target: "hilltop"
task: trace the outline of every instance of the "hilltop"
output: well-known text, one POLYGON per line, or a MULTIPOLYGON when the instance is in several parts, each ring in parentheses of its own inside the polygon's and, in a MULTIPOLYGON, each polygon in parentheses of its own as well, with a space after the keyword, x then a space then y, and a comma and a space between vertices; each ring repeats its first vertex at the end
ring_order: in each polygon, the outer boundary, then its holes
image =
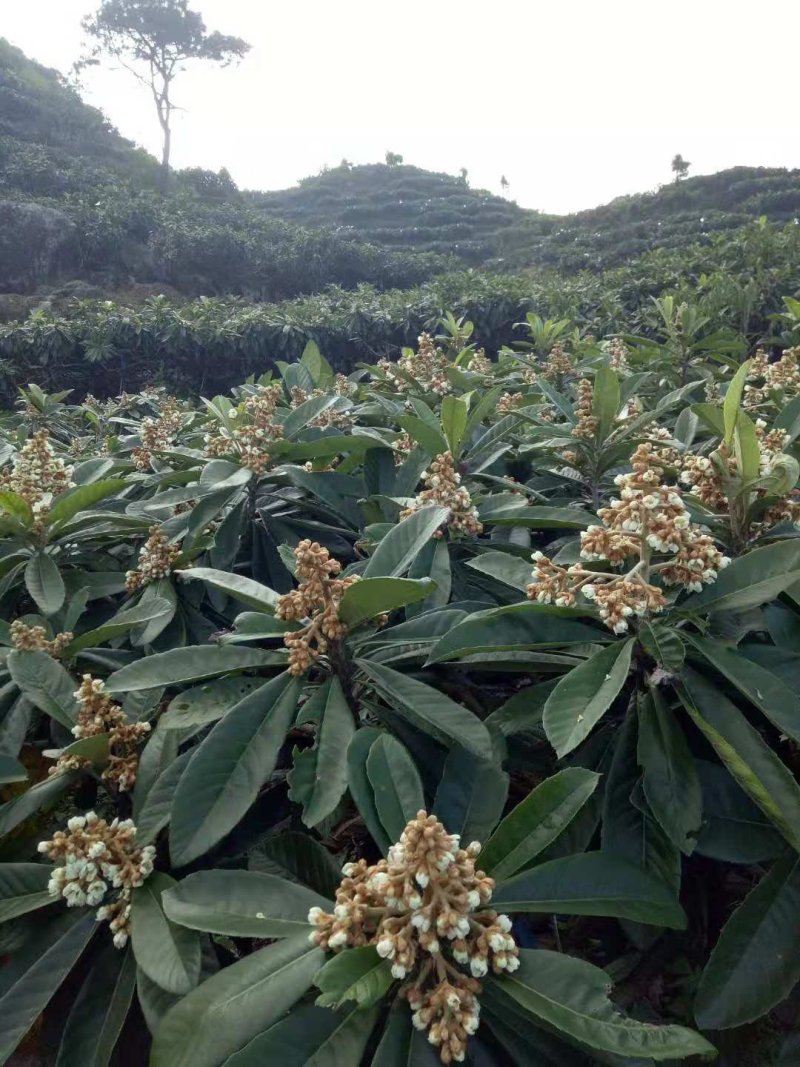
POLYGON ((635 277, 638 290, 653 295, 690 269, 707 272, 718 267, 717 238, 734 237, 762 216, 780 225, 800 217, 800 171, 742 167, 666 185, 656 191, 628 195, 596 208, 562 217, 522 208, 513 201, 470 186, 468 179, 401 164, 339 165, 302 180, 292 189, 268 192, 240 190, 225 169, 215 173, 198 168, 172 172, 166 192, 161 186, 159 162, 123 137, 58 74, 27 58, 21 51, 0 38, 0 320, 25 316, 32 308, 65 311, 76 297, 110 297, 133 305, 158 292, 175 299, 216 296, 272 303, 321 292, 334 285, 350 291, 367 282, 375 290, 407 290, 453 271, 556 273, 561 286, 585 270, 597 276, 625 267, 635 277), (672 255, 669 265, 653 263, 652 256, 672 255))
POLYGON ((410 165, 371 164, 355 166, 345 163, 302 180, 297 187, 280 191, 248 194, 254 204, 270 215, 312 226, 329 225, 344 227, 364 240, 392 247, 454 254, 467 263, 480 266, 497 254, 497 234, 539 215, 485 190, 471 188, 465 178, 429 171, 410 165))
POLYGON ((627 262, 655 248, 679 249, 709 239, 712 234, 737 229, 762 216, 774 222, 789 222, 800 214, 800 170, 742 167, 670 183, 655 191, 622 196, 605 205, 564 216, 539 213, 481 189, 473 189, 462 178, 405 165, 374 164, 359 166, 344 164, 300 181, 298 186, 283 191, 247 194, 252 202, 271 215, 314 226, 343 226, 354 236, 383 245, 423 251, 449 252, 470 265, 514 267, 549 266, 568 271, 609 268, 627 262))

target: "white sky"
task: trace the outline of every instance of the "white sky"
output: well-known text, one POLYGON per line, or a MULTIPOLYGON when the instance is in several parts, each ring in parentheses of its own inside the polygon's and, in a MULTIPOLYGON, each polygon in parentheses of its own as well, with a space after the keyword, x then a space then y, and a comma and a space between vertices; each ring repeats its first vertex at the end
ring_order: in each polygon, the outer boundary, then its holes
MULTIPOLYGON (((670 160, 676 151, 692 162, 692 173, 710 173, 736 164, 800 167, 796 69, 791 57, 800 27, 800 0, 585 0, 309 0, 193 0, 210 28, 244 37, 254 48, 239 67, 220 69, 197 63, 176 82, 175 98, 186 110, 175 118, 173 161, 176 166, 227 167, 241 187, 276 190, 345 157, 356 163, 382 161, 386 148, 404 155, 405 162, 453 173, 467 166, 471 184, 498 192, 501 173, 510 180, 509 195, 526 207, 561 213, 593 206, 621 194, 650 189, 670 179, 670 160)), ((0 0, 0 33, 41 63, 67 71, 81 49, 80 17, 97 6, 94 0, 0 0)), ((86 95, 125 135, 157 153, 160 136, 151 99, 126 71, 89 72, 86 95)))

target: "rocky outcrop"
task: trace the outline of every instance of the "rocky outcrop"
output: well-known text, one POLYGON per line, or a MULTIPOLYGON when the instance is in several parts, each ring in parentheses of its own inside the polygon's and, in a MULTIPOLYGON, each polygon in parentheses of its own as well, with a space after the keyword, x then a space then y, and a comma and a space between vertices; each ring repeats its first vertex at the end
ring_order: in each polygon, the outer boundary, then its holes
POLYGON ((0 293, 32 294, 39 286, 76 275, 79 262, 77 228, 65 213, 33 202, 0 201, 0 293))

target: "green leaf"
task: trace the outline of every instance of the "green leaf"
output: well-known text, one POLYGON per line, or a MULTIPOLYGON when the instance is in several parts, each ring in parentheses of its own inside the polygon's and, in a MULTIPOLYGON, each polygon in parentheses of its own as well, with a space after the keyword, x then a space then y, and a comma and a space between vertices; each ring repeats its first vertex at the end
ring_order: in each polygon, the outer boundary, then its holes
POLYGON ((622 642, 615 642, 576 667, 560 680, 548 698, 544 708, 543 719, 545 731, 559 758, 570 752, 581 743, 619 695, 627 680, 635 638, 622 642))
POLYGON ((108 943, 85 979, 67 1020, 59 1047, 56 1067, 107 1067, 110 1061, 132 1002, 136 984, 136 967, 133 953, 129 950, 121 952, 108 943))
POLYGON ((680 612, 686 614, 705 613, 722 609, 743 611, 767 603, 794 584, 800 581, 800 539, 794 538, 755 549, 733 560, 731 564, 721 571, 717 579, 700 592, 688 596, 679 605, 680 612))
MULTIPOLYGON (((138 845, 150 844, 155 840, 159 833, 169 822, 176 789, 189 761, 193 755, 193 750, 188 749, 168 764, 151 785, 139 807, 134 810, 138 845)), ((141 779, 137 777, 137 786, 141 779)))
POLYGON ((0 1063, 6 1063, 17 1046, 40 1015, 82 954, 94 934, 96 927, 94 914, 79 916, 64 932, 59 928, 56 937, 28 969, 17 978, 0 999, 0 1063))
POLYGON ((718 642, 709 641, 692 634, 687 634, 687 638, 706 661, 726 678, 753 704, 760 709, 781 732, 800 742, 800 697, 797 692, 769 670, 750 660, 735 650, 729 649, 718 642))
POLYGON ((676 715, 665 703, 656 689, 639 701, 638 761, 643 770, 643 789, 649 806, 655 817, 672 842, 688 856, 693 851, 702 818, 702 792, 694 760, 685 737, 676 719, 676 715))
POLYGON ((217 1067, 283 1016, 311 984, 324 958, 320 949, 310 944, 305 932, 301 937, 284 940, 256 952, 219 971, 186 996, 165 1015, 155 1035, 149 1067, 217 1067))
POLYGON ((50 894, 47 887, 53 866, 37 863, 24 863, 6 862, 0 864, 0 922, 4 922, 53 902, 54 898, 50 894))
POLYGON ((678 670, 683 663, 685 654, 683 643, 679 632, 661 624, 650 622, 641 623, 637 636, 640 644, 659 666, 669 671, 678 670))
POLYGON ((57 565, 51 556, 43 550, 38 550, 30 559, 25 569, 25 584, 28 592, 44 616, 50 616, 60 609, 64 602, 65 596, 65 586, 57 565))
POLYGON ((436 583, 427 578, 414 579, 391 577, 363 578, 349 587, 345 592, 340 603, 339 612, 340 619, 352 628, 367 620, 400 607, 426 599, 436 588, 436 583))
POLYGON ((50 716, 67 729, 72 729, 77 711, 75 695, 77 684, 61 664, 42 650, 26 651, 14 650, 8 654, 7 666, 12 678, 29 701, 50 716))
POLYGON ((527 602, 476 612, 452 628, 434 647, 428 660, 430 664, 480 652, 519 651, 595 642, 609 636, 577 620, 570 609, 527 602))
POLYGON ((517 912, 558 913, 615 917, 676 929, 686 929, 686 916, 671 890, 664 882, 635 864, 600 851, 595 851, 553 859, 500 882, 492 897, 492 906, 504 911, 517 912))
POLYGON ((373 792, 377 813, 390 841, 395 842, 400 838, 407 825, 425 805, 422 783, 415 765, 405 746, 389 734, 381 734, 370 747, 366 762, 367 773, 373 792))
POLYGON ((333 900, 341 881, 341 869, 331 853, 319 842, 306 833, 295 831, 287 831, 269 837, 249 852, 249 870, 276 875, 286 880, 307 886, 328 899, 333 900))
POLYGON ((126 485, 125 479, 107 479, 77 486, 59 495, 55 500, 47 516, 47 523, 51 527, 57 523, 66 521, 74 517, 79 512, 89 508, 108 496, 120 494, 126 485))
POLYGON ((263 679, 241 675, 235 675, 200 684, 182 692, 171 700, 166 711, 159 719, 159 729, 185 729, 205 725, 221 718, 247 695, 263 684, 263 679))
POLYGON ((233 936, 263 939, 283 938, 310 932, 308 913, 311 908, 320 907, 329 911, 333 906, 330 901, 306 887, 266 873, 251 871, 218 869, 198 872, 190 875, 164 893, 162 900, 165 913, 172 922, 192 929, 233 936))
POLYGON ((367 675, 374 684, 387 704, 418 728, 448 747, 456 744, 482 759, 490 759, 492 755, 491 739, 486 727, 475 715, 432 687, 385 666, 365 660, 358 660, 358 665, 367 675))
POLYGON ((0 752, 0 785, 28 780, 28 773, 25 767, 16 759, 4 753, 0 752))
POLYGON ((499 763, 479 760, 459 747, 452 747, 448 753, 436 794, 432 811, 450 833, 458 833, 464 842, 486 841, 502 815, 508 791, 509 776, 501 767, 499 763))
POLYGON ((0 511, 17 519, 26 527, 30 527, 34 521, 33 513, 30 506, 26 500, 18 494, 8 490, 0 490, 0 511))
POLYGON ((702 1028, 715 1030, 739 1026, 753 1021, 765 1014, 787 997, 800 979, 800 955, 794 950, 793 935, 800 927, 800 862, 793 854, 778 861, 729 918, 723 929, 702 975, 695 1004, 695 1015, 702 1028))
POLYGON ((188 993, 197 983, 200 975, 201 943, 197 934, 169 921, 163 910, 162 895, 176 884, 173 878, 159 872, 153 872, 139 888, 133 889, 131 903, 131 943, 137 964, 152 981, 168 992, 178 994, 188 993))
POLYGON ((760 735, 747 721, 738 708, 713 685, 697 673, 685 666, 678 691, 685 708, 740 786, 765 813, 794 849, 800 851, 800 787, 775 752, 765 744, 760 735))
POLYGON ((70 642, 65 651, 65 656, 70 659, 85 648, 97 647, 127 632, 139 624, 158 618, 170 610, 171 606, 169 602, 161 598, 156 598, 118 612, 108 622, 97 628, 83 633, 70 642))
POLYGON ((466 560, 466 566, 479 572, 487 575, 512 588, 525 592, 532 579, 532 570, 530 562, 500 551, 487 551, 470 560, 466 560))
POLYGON ((318 722, 314 747, 295 751, 293 768, 288 777, 290 799, 303 806, 303 823, 312 828, 333 812, 347 788, 347 749, 355 730, 355 722, 338 678, 334 677, 315 690, 304 706, 304 714, 318 722))
POLYGON ((397 422, 408 434, 416 442, 433 458, 448 451, 448 443, 439 430, 418 417, 410 415, 402 415, 397 418, 397 422))
POLYGON ((250 669, 273 665, 273 653, 233 646, 200 645, 176 648, 132 662, 110 675, 106 682, 106 690, 111 693, 127 692, 164 686, 173 686, 183 682, 194 681, 235 670, 250 669))
POLYGON ((197 748, 179 782, 173 803, 170 833, 170 851, 174 862, 181 866, 202 855, 233 829, 254 802, 260 789, 272 774, 287 732, 295 716, 301 684, 284 673, 247 696, 229 711, 197 748))
POLYGON ((367 761, 370 749, 377 739, 383 735, 382 731, 369 727, 361 727, 354 735, 348 747, 347 754, 348 785, 351 794, 369 832, 384 856, 392 843, 384 829, 378 814, 373 789, 367 773, 367 761))
POLYGON ((419 551, 433 536, 436 530, 446 522, 449 513, 447 509, 431 505, 419 509, 392 528, 383 538, 368 561, 362 577, 367 578, 390 576, 399 576, 406 572, 419 551))
MULTIPOLYGON (((302 1004, 297 1006, 285 1017, 254 1038, 246 1047, 226 1060, 225 1067, 263 1067, 267 1064, 278 1064, 282 1067, 352 1067, 363 1062, 362 1057, 375 1024, 378 1010, 362 1011, 355 1007, 336 1012, 310 1004, 302 1004)), ((406 1013, 410 1021, 410 1014, 406 1006, 406 1013)), ((377 1067, 379 1060, 373 1060, 377 1067)))
POLYGON ((620 407, 620 384, 616 374, 608 366, 602 365, 597 370, 594 377, 592 413, 598 420, 597 438, 599 442, 605 441, 614 426, 615 419, 620 407))
POLYGON ((609 998, 611 983, 605 972, 584 961, 549 950, 521 950, 520 955, 521 965, 513 975, 490 979, 487 984, 518 1003, 527 1012, 539 1019, 550 1029, 566 1034, 591 1049, 629 1057, 645 1057, 656 1061, 674 1059, 680 1062, 691 1055, 709 1055, 715 1049, 699 1034, 678 1025, 659 1026, 626 1017, 609 998))
MULTIPOLYGON (((584 529, 593 523, 595 517, 588 512, 571 507, 557 508, 553 507, 519 506, 515 504, 492 511, 491 506, 486 510, 480 509, 480 520, 486 524, 501 527, 521 527, 533 529, 584 529)), ((533 569, 528 565, 529 573, 533 569)), ((529 584, 533 576, 528 577, 529 584)))
POLYGON ((75 781, 78 776, 72 772, 52 776, 33 786, 4 804, 0 805, 0 838, 18 826, 41 808, 55 802, 75 781))
POLYGON ((317 1006, 338 1009, 347 1001, 352 1000, 362 1009, 371 1007, 382 999, 394 981, 389 961, 380 957, 373 945, 344 950, 327 961, 315 977, 314 982, 321 992, 316 1000, 317 1006))
POLYGON ((595 772, 578 767, 563 769, 540 784, 504 818, 484 846, 480 856, 480 867, 498 881, 507 878, 526 866, 559 835, 577 814, 596 789, 600 776, 595 772))
POLYGON ((765 815, 745 793, 723 765, 699 759, 696 764, 701 783, 703 796, 703 823, 697 842, 696 850, 699 854, 724 862, 750 865, 774 859, 786 849, 784 840, 765 815))
POLYGON ((749 372, 751 360, 747 360, 739 368, 730 383, 726 391, 723 404, 723 414, 725 435, 724 440, 726 445, 730 446, 736 426, 747 376, 749 372))
POLYGON ((466 428, 468 419, 468 406, 462 398, 449 395, 443 398, 441 408, 442 425, 451 454, 456 461, 466 428))
POLYGON ((258 582, 240 575, 205 567, 193 567, 188 569, 176 571, 184 581, 199 580, 225 593, 248 607, 258 610, 272 612, 279 598, 279 594, 258 582))

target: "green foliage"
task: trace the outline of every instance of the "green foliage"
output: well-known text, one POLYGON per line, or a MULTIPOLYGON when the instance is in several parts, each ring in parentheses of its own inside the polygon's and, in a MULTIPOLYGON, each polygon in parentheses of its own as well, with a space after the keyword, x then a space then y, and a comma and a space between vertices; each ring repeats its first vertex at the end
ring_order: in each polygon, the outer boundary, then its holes
POLYGON ((440 334, 398 363, 365 364, 345 378, 325 348, 304 345, 298 360, 202 402, 178 401, 160 389, 80 405, 31 384, 0 421, 0 934, 9 961, 0 981, 0 1048, 7 1059, 40 1014, 60 1038, 57 1062, 112 1063, 122 1036, 144 1016, 140 1058, 166 1065, 438 1061, 425 1033, 441 1036, 424 1012, 444 978, 477 997, 483 1014, 455 1034, 481 1063, 628 1064, 712 1055, 716 1032, 779 1018, 799 977, 790 937, 797 926, 800 787, 793 747, 800 736, 798 463, 796 354, 737 364, 712 318, 661 297, 653 336, 620 346, 573 333, 565 319, 530 315, 516 346, 475 364, 478 327, 452 313, 438 317, 440 334), (57 831, 77 835, 87 810, 105 821, 133 818, 141 877, 120 900, 131 912, 108 931, 119 884, 90 887, 72 909, 58 887, 86 870, 56 854, 57 831), (431 867, 405 868, 385 907, 370 898, 354 919, 354 883, 369 897, 409 861, 401 842, 409 824, 429 810, 458 841, 433 858, 465 934, 432 917, 431 867), (385 936, 395 923, 420 950, 406 968, 385 936), (345 924, 340 938, 312 944, 327 916, 345 924), (454 888, 472 862, 483 891, 454 888), (473 948, 487 928, 485 956, 473 948))

